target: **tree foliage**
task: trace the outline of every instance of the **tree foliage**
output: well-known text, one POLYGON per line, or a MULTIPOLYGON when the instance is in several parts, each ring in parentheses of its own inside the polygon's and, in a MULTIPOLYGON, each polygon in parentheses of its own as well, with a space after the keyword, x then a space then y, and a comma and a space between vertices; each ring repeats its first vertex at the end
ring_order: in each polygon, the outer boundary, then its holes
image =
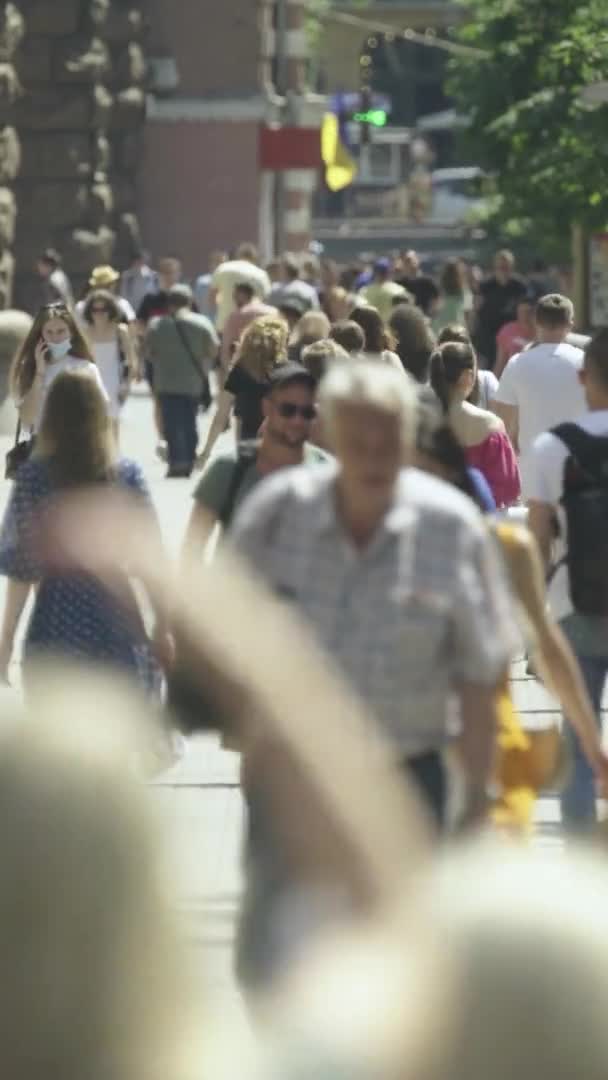
POLYGON ((568 234, 571 222, 591 228, 603 228, 608 222, 608 104, 591 111, 580 97, 585 86, 608 78, 608 0, 463 0, 469 18, 458 34, 461 42, 483 52, 478 58, 454 56, 450 64, 450 87, 459 108, 472 122, 466 136, 467 149, 477 163, 496 175, 502 221, 520 229, 533 229, 535 236, 568 234))

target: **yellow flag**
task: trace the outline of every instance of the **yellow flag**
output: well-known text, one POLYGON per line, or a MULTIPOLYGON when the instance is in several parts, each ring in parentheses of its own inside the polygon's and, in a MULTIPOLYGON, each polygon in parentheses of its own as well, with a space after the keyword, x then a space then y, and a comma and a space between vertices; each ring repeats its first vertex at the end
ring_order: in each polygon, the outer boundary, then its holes
POLYGON ((357 174, 357 166, 354 159, 341 140, 338 117, 333 113, 325 113, 321 131, 321 146, 322 158, 326 168, 326 184, 331 191, 339 191, 348 186, 352 183, 357 174))

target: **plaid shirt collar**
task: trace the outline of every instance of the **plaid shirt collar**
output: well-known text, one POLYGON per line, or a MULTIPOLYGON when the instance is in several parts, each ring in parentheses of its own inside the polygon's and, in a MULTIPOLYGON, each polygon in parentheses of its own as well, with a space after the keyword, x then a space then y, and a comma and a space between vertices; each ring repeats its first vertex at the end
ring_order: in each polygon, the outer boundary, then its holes
MULTIPOLYGON (((336 490, 339 479, 339 473, 324 488, 319 494, 315 511, 314 522, 310 529, 318 535, 322 534, 337 533, 348 538, 343 524, 337 513, 336 504, 336 490)), ((414 523, 417 518, 417 514, 414 508, 404 502, 399 503, 396 499, 388 509, 378 526, 375 533, 376 540, 380 535, 390 534, 394 535, 398 534, 406 527, 414 523)))

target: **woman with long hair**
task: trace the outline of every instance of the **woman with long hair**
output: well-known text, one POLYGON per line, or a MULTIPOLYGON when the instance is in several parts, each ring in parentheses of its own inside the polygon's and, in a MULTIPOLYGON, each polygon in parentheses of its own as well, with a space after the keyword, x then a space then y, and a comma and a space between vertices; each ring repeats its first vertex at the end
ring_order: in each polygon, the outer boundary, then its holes
POLYGON ((450 342, 460 343, 471 346, 475 352, 476 368, 476 375, 474 387, 467 400, 472 404, 486 410, 492 411, 491 404, 495 397, 498 389, 498 380, 495 374, 488 369, 480 369, 477 356, 468 330, 464 325, 453 323, 446 326, 442 329, 437 338, 437 344, 441 345, 450 342))
POLYGON ((218 437, 226 428, 234 411, 238 423, 237 439, 255 439, 263 421, 262 401, 267 391, 270 377, 277 365, 287 362, 289 327, 281 317, 267 315, 254 320, 243 332, 218 402, 216 412, 210 427, 205 447, 197 462, 198 467, 204 466, 218 437))
POLYGON ((419 383, 425 384, 429 381, 430 358, 435 347, 435 339, 427 320, 420 308, 412 304, 399 304, 394 309, 389 321, 389 327, 396 340, 396 352, 404 369, 419 383))
MULTIPOLYGON (((57 496, 79 490, 112 486, 127 492, 152 515, 147 488, 139 467, 133 461, 118 459, 105 400, 94 378, 85 367, 79 371, 66 371, 56 376, 49 391, 34 454, 18 471, 0 533, 0 572, 8 581, 0 638, 0 678, 7 680, 18 625, 31 591, 36 595, 26 634, 24 656, 26 673, 29 662, 40 657, 60 655, 111 665, 133 675, 148 690, 157 685, 158 673, 126 570, 116 578, 114 596, 99 586, 94 580, 62 573, 46 565, 40 553, 40 538, 46 536, 50 510, 57 496)), ((166 620, 157 612, 156 638, 158 649, 169 649, 166 620)))
POLYGON ((107 396, 90 347, 72 312, 62 303, 52 303, 41 308, 33 322, 31 329, 14 359, 9 376, 9 386, 16 403, 22 425, 36 431, 40 423, 47 394, 53 381, 60 373, 79 369, 86 370, 95 378, 105 401, 107 396))
POLYGON ((418 419, 415 462, 417 467, 440 477, 456 487, 474 501, 483 513, 492 513, 496 512, 496 503, 484 475, 477 469, 468 464, 465 451, 444 415, 436 395, 430 385, 419 388, 418 401, 418 419))
POLYGON ((494 414, 469 403, 468 398, 474 386, 476 374, 476 357, 472 346, 459 343, 446 343, 435 350, 431 358, 431 384, 454 431, 465 450, 468 463, 479 470, 486 478, 498 507, 502 508, 510 506, 517 502, 521 490, 519 473, 516 456, 501 420, 494 414))
POLYGON ((360 358, 369 361, 376 361, 390 365, 403 373, 403 367, 397 354, 393 351, 395 343, 392 333, 385 325, 377 309, 371 306, 358 303, 351 312, 349 318, 360 326, 365 336, 365 346, 360 358))
POLYGON ((118 437, 120 411, 128 395, 131 382, 137 375, 137 359, 132 339, 127 327, 122 320, 121 310, 116 297, 109 290, 95 289, 88 294, 82 312, 93 354, 109 399, 109 413, 113 423, 114 433, 118 437))
POLYGON ((473 308, 473 297, 467 283, 465 268, 461 260, 454 258, 447 260, 442 268, 439 281, 440 291, 440 297, 435 303, 431 319, 431 325, 434 332, 439 333, 447 324, 456 323, 467 325, 473 308))

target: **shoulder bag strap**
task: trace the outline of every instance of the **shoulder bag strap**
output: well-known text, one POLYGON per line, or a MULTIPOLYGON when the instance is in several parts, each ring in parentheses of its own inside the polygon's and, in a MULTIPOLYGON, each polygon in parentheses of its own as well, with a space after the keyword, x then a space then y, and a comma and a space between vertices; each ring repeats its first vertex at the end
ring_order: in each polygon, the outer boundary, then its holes
POLYGON ((576 424, 570 422, 559 425, 551 431, 566 447, 570 455, 585 472, 599 481, 605 479, 602 466, 608 456, 608 438, 592 435, 576 424))
POLYGON ((207 377, 203 368, 194 354, 187 336, 184 330, 176 316, 172 316, 173 322, 177 333, 181 341, 185 348, 192 365, 204 383, 207 377))
POLYGON ((251 465, 255 465, 257 454, 257 445, 245 444, 239 447, 237 460, 235 466, 226 495, 224 503, 218 516, 224 529, 229 525, 234 512, 236 499, 246 473, 251 465))

